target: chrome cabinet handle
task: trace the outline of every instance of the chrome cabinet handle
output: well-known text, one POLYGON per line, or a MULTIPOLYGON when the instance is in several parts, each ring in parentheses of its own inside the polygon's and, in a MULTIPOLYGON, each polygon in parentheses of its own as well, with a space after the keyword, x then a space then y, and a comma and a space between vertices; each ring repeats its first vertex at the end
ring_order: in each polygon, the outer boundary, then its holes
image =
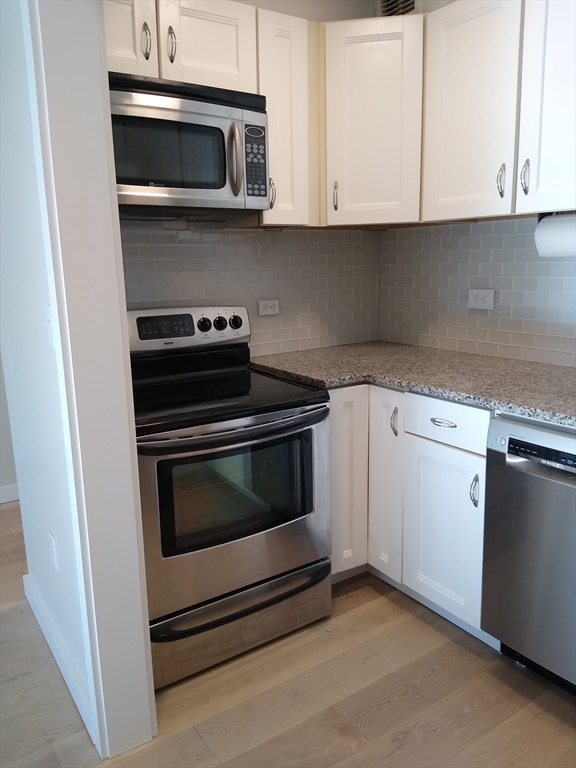
POLYGON ((470 498, 475 508, 477 508, 479 503, 479 476, 480 475, 476 474, 473 479, 470 488, 469 492, 470 498))
POLYGON ((148 24, 144 21, 142 29, 143 44, 142 49, 145 60, 148 61, 150 57, 152 44, 152 37, 150 29, 148 24))
POLYGON ((269 178, 269 183, 271 191, 271 194, 270 209, 273 209, 276 201, 277 195, 275 184, 272 177, 269 178))
POLYGON ((234 157, 229 158, 230 165, 232 171, 232 165, 235 164, 235 174, 231 182, 233 194, 237 197, 242 189, 243 177, 243 164, 242 145, 241 134, 238 126, 236 123, 232 123, 231 134, 231 145, 234 149, 234 157), (234 158, 235 163, 231 162, 234 158))
POLYGON ((396 437, 398 436, 397 422, 398 412, 398 407, 395 407, 390 418, 390 422, 389 422, 391 430, 396 437))
POLYGON ((496 181, 497 187, 498 192, 501 198, 503 198, 505 193, 505 180, 506 164, 502 163, 498 172, 496 181))
POLYGON ((529 191, 530 163, 530 160, 527 158, 521 170, 520 179, 521 186, 523 191, 526 196, 529 191))
POLYGON ((334 182, 333 191, 333 206, 335 211, 338 211, 338 182, 336 181, 334 182))
POLYGON ((438 427, 451 428, 457 428, 457 424, 445 419, 432 417, 430 420, 434 425, 438 427))
POLYGON ((171 24, 168 29, 168 36, 170 44, 170 51, 168 55, 168 60, 169 58, 170 63, 174 63, 176 55, 177 49, 177 40, 175 32, 171 24))

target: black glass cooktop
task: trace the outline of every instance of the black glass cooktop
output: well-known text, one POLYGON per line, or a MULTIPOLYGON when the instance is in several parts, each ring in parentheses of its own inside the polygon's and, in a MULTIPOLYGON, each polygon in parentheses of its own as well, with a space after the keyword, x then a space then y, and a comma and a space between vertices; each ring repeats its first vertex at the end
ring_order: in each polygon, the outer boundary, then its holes
POLYGON ((170 380, 150 380, 133 384, 137 437, 165 431, 279 410, 286 408, 316 404, 328 401, 329 397, 327 391, 298 384, 246 368, 209 374, 174 377, 170 380))

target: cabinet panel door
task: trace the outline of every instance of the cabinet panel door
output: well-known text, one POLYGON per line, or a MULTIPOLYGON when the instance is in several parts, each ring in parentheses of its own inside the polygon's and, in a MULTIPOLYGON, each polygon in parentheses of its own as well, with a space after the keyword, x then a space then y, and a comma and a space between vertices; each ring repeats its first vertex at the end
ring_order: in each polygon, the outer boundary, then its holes
POLYGON ((403 449, 404 393, 370 386, 369 431, 369 474, 368 561, 370 565, 399 583, 402 581, 402 510, 403 490, 402 477, 404 468, 403 449))
POLYGON ((417 221, 419 215, 422 93, 423 16, 415 15, 330 23, 325 26, 326 53, 327 221, 328 225, 417 221))
POLYGON ((109 71, 153 77, 159 77, 156 14, 156 0, 104 0, 103 6, 104 12, 107 59, 109 71))
POLYGON ((407 434, 405 434, 405 445, 403 564, 403 584, 476 628, 480 626, 485 470, 485 458, 407 434))
POLYGON ((256 18, 255 7, 230 0, 159 0, 158 10, 159 20, 160 68, 161 78, 247 92, 257 92, 256 55, 256 18))
POLYGON ((367 564, 367 494, 368 472, 368 425, 369 385, 360 385, 331 391, 331 475, 333 574, 367 564))
POLYGON ((571 210, 576 208, 576 16, 576 3, 564 0, 529 0, 525 9, 518 164, 518 180, 516 198, 516 211, 521 213, 561 210, 571 210))
POLYGON ((263 212, 263 223, 267 225, 309 225, 308 88, 308 24, 307 20, 258 9, 258 58, 259 92, 267 98, 269 166, 273 203, 271 210, 263 212))
POLYGON ((521 10, 521 0, 469 0, 452 3, 427 16, 422 219, 433 220, 504 214, 512 212, 515 163, 516 112, 517 107, 521 10))

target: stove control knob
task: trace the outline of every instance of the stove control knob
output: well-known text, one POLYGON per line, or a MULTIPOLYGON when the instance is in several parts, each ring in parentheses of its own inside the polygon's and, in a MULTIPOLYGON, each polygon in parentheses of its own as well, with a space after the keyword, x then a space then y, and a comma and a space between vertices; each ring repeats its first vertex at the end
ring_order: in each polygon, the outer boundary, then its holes
POLYGON ((229 321, 229 324, 233 329, 237 330, 241 328, 243 324, 242 318, 240 316, 236 315, 232 315, 232 316, 229 321))
POLYGON ((224 317, 220 316, 217 316, 214 320, 214 327, 219 331, 223 331, 227 326, 227 321, 224 317))
POLYGON ((211 329, 212 325, 211 321, 207 317, 202 317, 197 321, 197 326, 200 332, 205 333, 211 329))

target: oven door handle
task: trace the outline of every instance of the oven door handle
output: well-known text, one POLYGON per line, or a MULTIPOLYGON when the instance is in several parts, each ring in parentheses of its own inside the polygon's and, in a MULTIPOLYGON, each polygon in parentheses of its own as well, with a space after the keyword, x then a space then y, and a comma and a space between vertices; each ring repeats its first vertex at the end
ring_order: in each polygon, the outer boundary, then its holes
POLYGON ((329 414, 329 407, 325 406, 320 409, 302 414, 285 418, 266 424, 229 430, 211 435, 200 435, 196 437, 189 437, 162 439, 143 438, 141 442, 136 443, 139 455, 164 456, 170 454, 179 454, 191 451, 198 452, 220 448, 231 448, 237 445, 269 438, 283 437, 296 431, 301 431, 325 420, 329 414))
POLYGON ((174 642, 221 626, 272 606, 309 589, 330 576, 332 564, 327 560, 274 579, 272 583, 265 583, 237 593, 171 618, 150 625, 150 634, 151 642, 160 643, 174 642))

